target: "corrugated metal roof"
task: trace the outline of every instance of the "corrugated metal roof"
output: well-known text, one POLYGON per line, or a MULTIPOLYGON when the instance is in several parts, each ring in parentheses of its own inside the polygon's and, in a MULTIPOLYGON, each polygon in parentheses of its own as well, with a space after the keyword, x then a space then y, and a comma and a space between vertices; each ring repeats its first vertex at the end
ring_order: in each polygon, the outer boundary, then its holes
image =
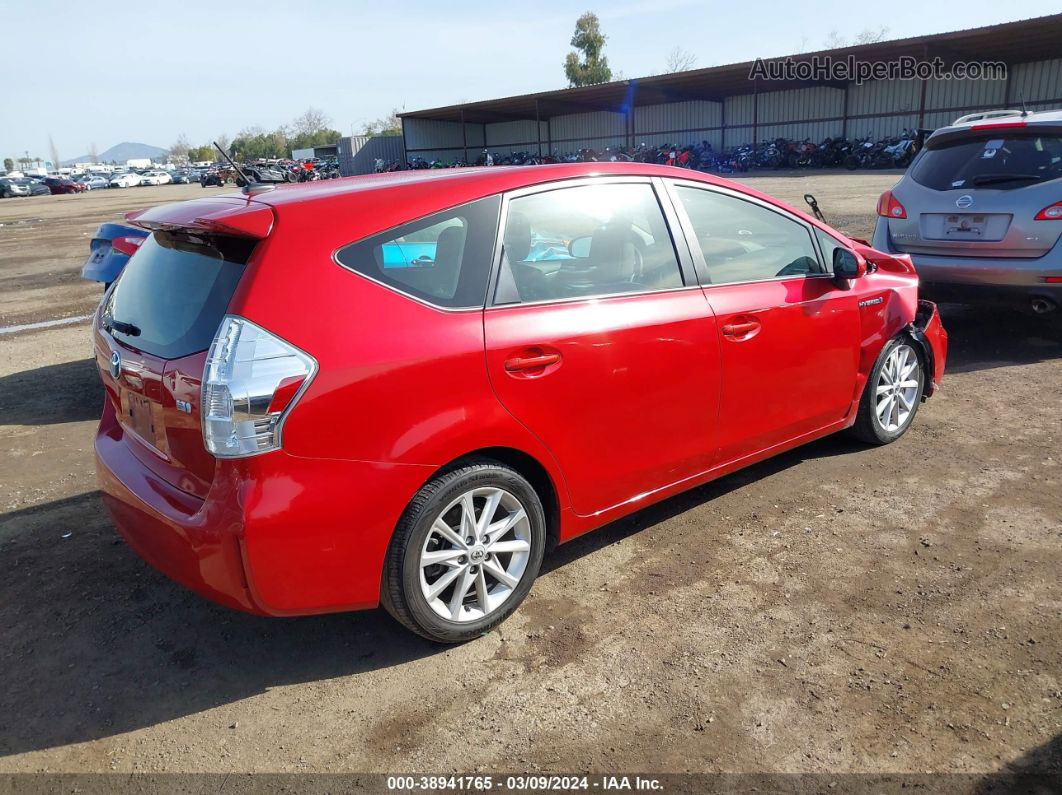
MULTIPOLYGON (((688 100, 721 100, 726 97, 750 93, 749 73, 755 62, 741 63, 582 87, 556 90, 401 113, 401 117, 483 123, 547 118, 596 110, 616 112, 638 105, 649 105, 688 100)), ((997 60, 1013 64, 1059 57, 1062 38, 1062 13, 1048 16, 952 32, 861 45, 789 56, 796 62, 805 62, 828 55, 835 59, 851 57, 864 61, 892 60, 904 56, 928 59, 938 56, 947 62, 997 60)), ((760 84, 760 91, 820 85, 844 85, 825 81, 772 81, 760 84)))

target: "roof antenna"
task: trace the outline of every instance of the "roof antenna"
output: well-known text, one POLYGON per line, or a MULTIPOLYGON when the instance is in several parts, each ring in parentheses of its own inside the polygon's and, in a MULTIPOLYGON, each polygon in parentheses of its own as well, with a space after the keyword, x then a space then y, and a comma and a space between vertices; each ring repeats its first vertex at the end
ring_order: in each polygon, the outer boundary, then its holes
POLYGON ((245 192, 253 184, 246 175, 224 150, 214 140, 213 144, 218 151, 242 179, 244 183, 243 188, 245 192))
POLYGON ((1019 88, 1019 96, 1021 103, 1022 107, 1022 111, 1021 115, 1023 118, 1027 116, 1028 112, 1026 108, 1026 104, 1024 98, 1023 93, 1019 88))

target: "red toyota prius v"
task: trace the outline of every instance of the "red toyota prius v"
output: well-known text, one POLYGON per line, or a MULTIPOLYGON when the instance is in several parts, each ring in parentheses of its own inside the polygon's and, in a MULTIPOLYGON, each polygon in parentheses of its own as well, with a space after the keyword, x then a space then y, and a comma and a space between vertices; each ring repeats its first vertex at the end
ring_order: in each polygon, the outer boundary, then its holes
POLYGON ((943 375, 947 341, 934 304, 918 300, 918 278, 908 257, 881 253, 756 190, 699 173, 636 163, 584 164, 408 172, 301 185, 253 186, 242 194, 199 199, 130 214, 130 221, 151 232, 106 296, 95 318, 94 347, 107 396, 95 446, 102 491, 116 527, 139 555, 177 581, 229 607, 276 616, 384 607, 406 627, 438 642, 459 642, 483 634, 518 608, 552 547, 652 503, 814 439, 846 429, 871 445, 900 438, 943 375))

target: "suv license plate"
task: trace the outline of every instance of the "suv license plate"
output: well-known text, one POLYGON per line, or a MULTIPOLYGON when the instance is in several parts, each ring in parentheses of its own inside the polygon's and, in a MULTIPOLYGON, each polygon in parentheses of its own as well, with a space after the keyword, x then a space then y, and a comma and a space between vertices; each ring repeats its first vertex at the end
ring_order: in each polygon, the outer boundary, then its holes
POLYGON ((984 237, 986 222, 986 217, 982 215, 948 215, 945 220, 944 230, 946 237, 979 238, 984 237))

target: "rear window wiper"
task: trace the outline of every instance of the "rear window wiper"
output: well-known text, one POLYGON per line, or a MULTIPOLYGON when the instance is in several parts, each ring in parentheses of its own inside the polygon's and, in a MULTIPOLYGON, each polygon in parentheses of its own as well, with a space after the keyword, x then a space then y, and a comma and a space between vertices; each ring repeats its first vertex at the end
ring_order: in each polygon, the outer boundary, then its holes
POLYGON ((971 182, 976 185, 984 185, 1002 182, 1019 181, 1038 181, 1042 178, 1038 175, 1026 174, 994 174, 990 175, 982 175, 974 177, 971 182))
POLYGON ((128 336, 139 336, 142 330, 136 325, 112 319, 106 324, 105 328, 109 331, 113 330, 128 336))

